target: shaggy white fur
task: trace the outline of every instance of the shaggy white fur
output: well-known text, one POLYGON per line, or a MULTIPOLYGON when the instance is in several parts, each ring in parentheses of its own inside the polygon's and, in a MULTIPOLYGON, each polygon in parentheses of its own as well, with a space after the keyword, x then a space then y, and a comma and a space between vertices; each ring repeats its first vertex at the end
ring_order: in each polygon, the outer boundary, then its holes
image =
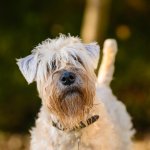
MULTIPOLYGON (((99 115, 99 119, 92 124, 84 128, 73 131, 64 131, 60 130, 52 125, 52 121, 57 120, 55 115, 49 112, 43 102, 43 104, 39 113, 38 118, 36 121, 36 127, 33 128, 31 132, 31 150, 132 150, 132 144, 131 139, 134 133, 132 126, 131 119, 123 103, 117 100, 113 94, 109 85, 112 79, 113 74, 114 70, 114 63, 115 57, 117 50, 117 45, 115 40, 106 40, 104 45, 103 58, 96 85, 96 96, 94 97, 93 106, 90 112, 90 116, 95 115, 99 115)), ((84 68, 81 64, 73 59, 74 57, 79 56, 82 60, 82 62, 88 73, 94 75, 94 69, 97 65, 99 57, 99 47, 96 43, 88 44, 87 45, 82 43, 79 38, 70 36, 66 37, 62 35, 58 38, 53 40, 49 39, 45 41, 34 49, 32 52, 32 54, 24 58, 18 60, 18 64, 21 71, 24 76, 29 83, 36 81, 38 89, 40 96, 43 100, 44 95, 41 88, 47 80, 49 75, 46 65, 48 65, 51 75, 51 71, 53 66, 52 62, 55 57, 56 63, 56 70, 62 68, 70 63, 79 68, 84 68)))

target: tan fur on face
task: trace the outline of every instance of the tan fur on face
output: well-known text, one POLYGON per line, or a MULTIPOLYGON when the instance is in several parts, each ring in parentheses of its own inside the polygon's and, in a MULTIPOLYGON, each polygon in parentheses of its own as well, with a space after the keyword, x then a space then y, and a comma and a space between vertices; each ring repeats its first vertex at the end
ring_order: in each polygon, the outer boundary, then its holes
POLYGON ((77 68, 76 68, 72 66, 66 66, 66 67, 53 73, 50 77, 44 88, 44 93, 43 102, 49 110, 51 112, 57 117, 59 121, 65 128, 70 129, 77 125, 81 120, 85 120, 87 116, 90 109, 92 108, 95 95, 95 80, 93 76, 88 74, 85 69, 77 68), (72 72, 76 75, 76 80, 74 84, 68 87, 63 85, 62 84, 59 79, 60 79, 61 73, 65 70, 72 72))

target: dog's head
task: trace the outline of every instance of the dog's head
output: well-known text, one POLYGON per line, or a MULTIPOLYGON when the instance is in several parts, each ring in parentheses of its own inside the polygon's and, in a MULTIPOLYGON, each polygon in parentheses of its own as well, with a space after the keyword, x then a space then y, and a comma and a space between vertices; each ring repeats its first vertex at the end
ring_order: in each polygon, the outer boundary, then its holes
POLYGON ((24 58, 19 59, 17 63, 21 71, 28 83, 35 81, 37 82, 37 87, 44 106, 48 111, 48 112, 54 116, 65 126, 71 128, 80 121, 84 119, 89 112, 90 109, 92 108, 95 95, 95 85, 96 77, 94 71, 97 65, 99 57, 99 46, 95 43, 87 44, 83 44, 78 37, 64 36, 62 35, 58 38, 53 40, 49 39, 43 42, 35 48, 32 52, 32 54, 24 58))

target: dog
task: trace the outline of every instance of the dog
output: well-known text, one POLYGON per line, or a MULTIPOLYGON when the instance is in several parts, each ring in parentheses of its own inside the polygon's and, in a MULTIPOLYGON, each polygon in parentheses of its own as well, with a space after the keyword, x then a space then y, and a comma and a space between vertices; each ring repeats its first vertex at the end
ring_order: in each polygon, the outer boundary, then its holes
POLYGON ((70 35, 61 35, 55 39, 47 39, 32 50, 31 54, 24 58, 18 59, 17 63, 21 72, 29 84, 36 80, 39 96, 42 100, 42 104, 35 126, 31 131, 31 138, 30 149, 33 150, 128 150, 132 149, 132 137, 134 133, 130 116, 127 112, 124 104, 116 99, 112 92, 110 85, 114 70, 114 63, 117 50, 117 44, 115 40, 111 39, 107 39, 104 43, 102 63, 97 78, 94 71, 98 65, 100 49, 97 43, 84 44, 78 37, 74 37, 70 35))

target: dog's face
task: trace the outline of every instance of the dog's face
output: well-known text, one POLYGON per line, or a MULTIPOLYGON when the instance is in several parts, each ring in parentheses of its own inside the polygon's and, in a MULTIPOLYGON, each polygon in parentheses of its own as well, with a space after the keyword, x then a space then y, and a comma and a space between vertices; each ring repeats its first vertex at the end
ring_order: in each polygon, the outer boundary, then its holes
POLYGON ((55 40, 47 40, 33 50, 32 54, 24 58, 18 60, 18 64, 21 71, 28 82, 29 83, 36 81, 38 90, 44 106, 48 111, 51 114, 60 121, 62 125, 66 127, 71 128, 82 120, 86 119, 87 116, 91 108, 92 108, 95 95, 95 84, 96 78, 94 73, 94 69, 97 64, 99 56, 99 47, 94 43, 87 45, 83 44, 78 38, 61 36, 55 40))

